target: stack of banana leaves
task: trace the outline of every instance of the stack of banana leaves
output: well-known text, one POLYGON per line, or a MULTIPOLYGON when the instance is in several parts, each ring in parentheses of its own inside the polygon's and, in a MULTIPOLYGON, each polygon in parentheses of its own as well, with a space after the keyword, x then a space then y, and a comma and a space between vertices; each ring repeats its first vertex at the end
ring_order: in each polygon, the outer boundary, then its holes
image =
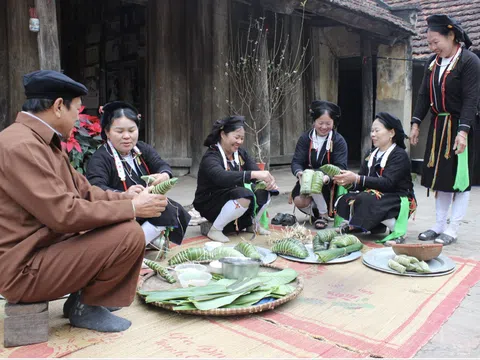
POLYGON ((419 273, 430 273, 431 271, 428 265, 425 261, 420 261, 416 258, 411 256, 403 255, 396 255, 393 259, 389 259, 388 266, 392 269, 398 272, 403 274, 407 271, 411 271, 419 273))
POLYGON ((319 263, 326 263, 334 259, 345 256, 353 252, 361 250, 364 246, 357 237, 353 235, 340 235, 333 229, 325 229, 317 232, 313 239, 313 250, 319 263))
POLYGON ((291 283, 297 278, 297 271, 288 268, 277 272, 261 272, 254 278, 247 280, 240 280, 222 279, 218 281, 213 281, 208 285, 201 287, 177 288, 169 290, 155 291, 139 291, 140 295, 145 296, 146 303, 160 303, 168 305, 172 305, 174 310, 209 310, 221 308, 239 308, 248 307, 254 305, 265 298, 281 298, 295 291, 296 287, 291 283))

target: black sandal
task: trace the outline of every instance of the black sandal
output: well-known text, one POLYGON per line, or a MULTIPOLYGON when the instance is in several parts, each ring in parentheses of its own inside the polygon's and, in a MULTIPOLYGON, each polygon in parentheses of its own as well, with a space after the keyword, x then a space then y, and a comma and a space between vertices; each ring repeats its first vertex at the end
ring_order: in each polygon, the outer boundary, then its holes
POLYGON ((328 225, 328 220, 322 217, 320 217, 314 221, 314 225, 315 229, 320 230, 321 230, 325 229, 328 225))
POLYGON ((404 244, 406 241, 404 237, 399 237, 394 239, 386 241, 383 246, 390 247, 394 244, 404 244))
POLYGON ((455 243, 457 240, 457 238, 455 238, 444 233, 441 233, 434 241, 434 243, 439 244, 441 244, 445 246, 455 243))
POLYGON ((423 232, 418 235, 418 239, 422 241, 427 241, 434 240, 439 237, 440 234, 439 234, 434 231, 429 229, 429 230, 423 232))
POLYGON ((291 214, 284 214, 284 218, 282 219, 281 224, 283 226, 293 226, 296 222, 297 224, 297 220, 295 216, 291 214))
POLYGON ((271 224, 276 225, 282 225, 282 222, 287 214, 281 213, 277 213, 273 219, 272 217, 271 224))

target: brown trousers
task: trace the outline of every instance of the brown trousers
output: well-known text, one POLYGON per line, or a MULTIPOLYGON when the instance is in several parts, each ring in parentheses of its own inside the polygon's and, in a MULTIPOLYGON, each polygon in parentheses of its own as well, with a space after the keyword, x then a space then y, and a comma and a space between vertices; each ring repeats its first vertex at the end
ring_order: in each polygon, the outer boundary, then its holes
POLYGON ((96 229, 42 249, 35 255, 19 279, 19 288, 26 289, 19 302, 24 303, 46 301, 56 299, 67 294, 82 290, 83 302, 89 305, 116 306, 122 307, 130 305, 133 301, 145 250, 145 241, 143 231, 136 221, 125 222, 96 229))

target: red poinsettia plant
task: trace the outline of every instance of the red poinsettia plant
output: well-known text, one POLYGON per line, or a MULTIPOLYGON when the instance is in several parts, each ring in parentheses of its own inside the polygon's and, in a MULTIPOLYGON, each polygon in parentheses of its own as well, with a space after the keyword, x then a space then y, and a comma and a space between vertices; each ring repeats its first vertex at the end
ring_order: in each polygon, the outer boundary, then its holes
POLYGON ((82 114, 84 108, 83 106, 80 110, 79 118, 72 129, 69 138, 66 142, 62 142, 62 147, 67 151, 71 163, 74 168, 81 173, 85 174, 89 158, 97 149, 102 144, 100 118, 99 117, 86 114, 82 114))

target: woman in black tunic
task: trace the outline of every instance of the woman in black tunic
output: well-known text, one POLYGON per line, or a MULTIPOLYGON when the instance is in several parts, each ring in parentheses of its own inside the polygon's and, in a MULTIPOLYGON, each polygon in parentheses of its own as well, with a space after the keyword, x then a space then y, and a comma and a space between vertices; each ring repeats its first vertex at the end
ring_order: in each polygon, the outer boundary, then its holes
POLYGON ((260 171, 256 163, 241 146, 244 140, 245 133, 243 116, 229 116, 214 123, 212 131, 203 144, 208 147, 203 157, 199 169, 194 204, 195 209, 213 224, 207 235, 212 240, 222 242, 228 242, 229 238, 223 234, 244 229, 250 232, 256 232, 261 235, 269 235, 269 231, 257 225, 261 217, 265 211, 270 200, 270 193, 278 194, 277 188, 274 177, 267 171, 260 171), (261 180, 266 182, 266 190, 255 190, 255 182, 261 180), (252 188, 248 188, 252 184, 252 188))
POLYGON ((352 188, 349 193, 339 198, 336 207, 338 214, 345 219, 349 219, 349 223, 340 230, 346 232, 366 232, 385 225, 394 232, 381 241, 387 245, 393 243, 403 243, 410 209, 416 207, 411 176, 411 164, 405 149, 405 141, 406 137, 400 120, 394 116, 382 112, 377 114, 371 130, 371 137, 375 148, 370 152, 361 166, 360 172, 356 174, 350 171, 344 171, 333 178, 336 183, 343 186, 351 184, 352 188))
POLYGON ((431 50, 436 53, 427 62, 423 81, 419 93, 413 117, 410 138, 413 145, 417 145, 421 121, 430 109, 432 120, 429 128, 423 166, 422 185, 436 192, 436 224, 426 231, 419 234, 419 239, 424 241, 429 240, 448 245, 456 241, 459 224, 466 212, 472 182, 474 158, 474 128, 478 111, 477 109, 480 92, 480 61, 477 56, 468 50, 471 41, 459 25, 452 19, 445 15, 433 15, 427 18, 428 27, 427 38, 431 50), (450 204, 452 208, 450 223, 447 227, 447 216, 450 204), (460 42, 464 42, 465 46, 461 46, 460 42))
MULTIPOLYGON (((138 139, 139 116, 137 110, 130 104, 120 101, 116 101, 106 104, 103 108, 101 123, 102 127, 102 138, 106 141, 92 156, 88 164, 86 176, 90 183, 106 190, 138 193, 144 190, 147 185, 141 176, 150 175, 156 179, 151 185, 155 185, 171 178, 172 172, 170 167, 158 154, 154 148, 138 139)), ((180 205, 169 198, 167 207, 160 217, 147 219, 136 218, 144 230, 146 243, 158 248, 160 244, 159 240, 167 228, 173 229, 169 234, 169 240, 177 244, 181 244, 191 216, 180 205)))
POLYGON ((342 136, 335 130, 338 127, 341 115, 341 110, 336 104, 326 101, 317 101, 312 102, 310 109, 310 114, 313 121, 312 129, 305 132, 301 135, 297 143, 291 166, 292 173, 299 179, 292 191, 292 196, 295 206, 301 211, 312 216, 314 222, 315 228, 322 229, 327 226, 328 216, 333 217, 334 192, 335 188, 334 183, 330 181, 329 177, 325 176, 322 190, 322 194, 314 194, 307 196, 300 194, 300 182, 304 169, 309 169, 318 170, 322 165, 329 164, 335 165, 343 170, 347 170, 347 163, 348 151, 346 142, 342 136))

